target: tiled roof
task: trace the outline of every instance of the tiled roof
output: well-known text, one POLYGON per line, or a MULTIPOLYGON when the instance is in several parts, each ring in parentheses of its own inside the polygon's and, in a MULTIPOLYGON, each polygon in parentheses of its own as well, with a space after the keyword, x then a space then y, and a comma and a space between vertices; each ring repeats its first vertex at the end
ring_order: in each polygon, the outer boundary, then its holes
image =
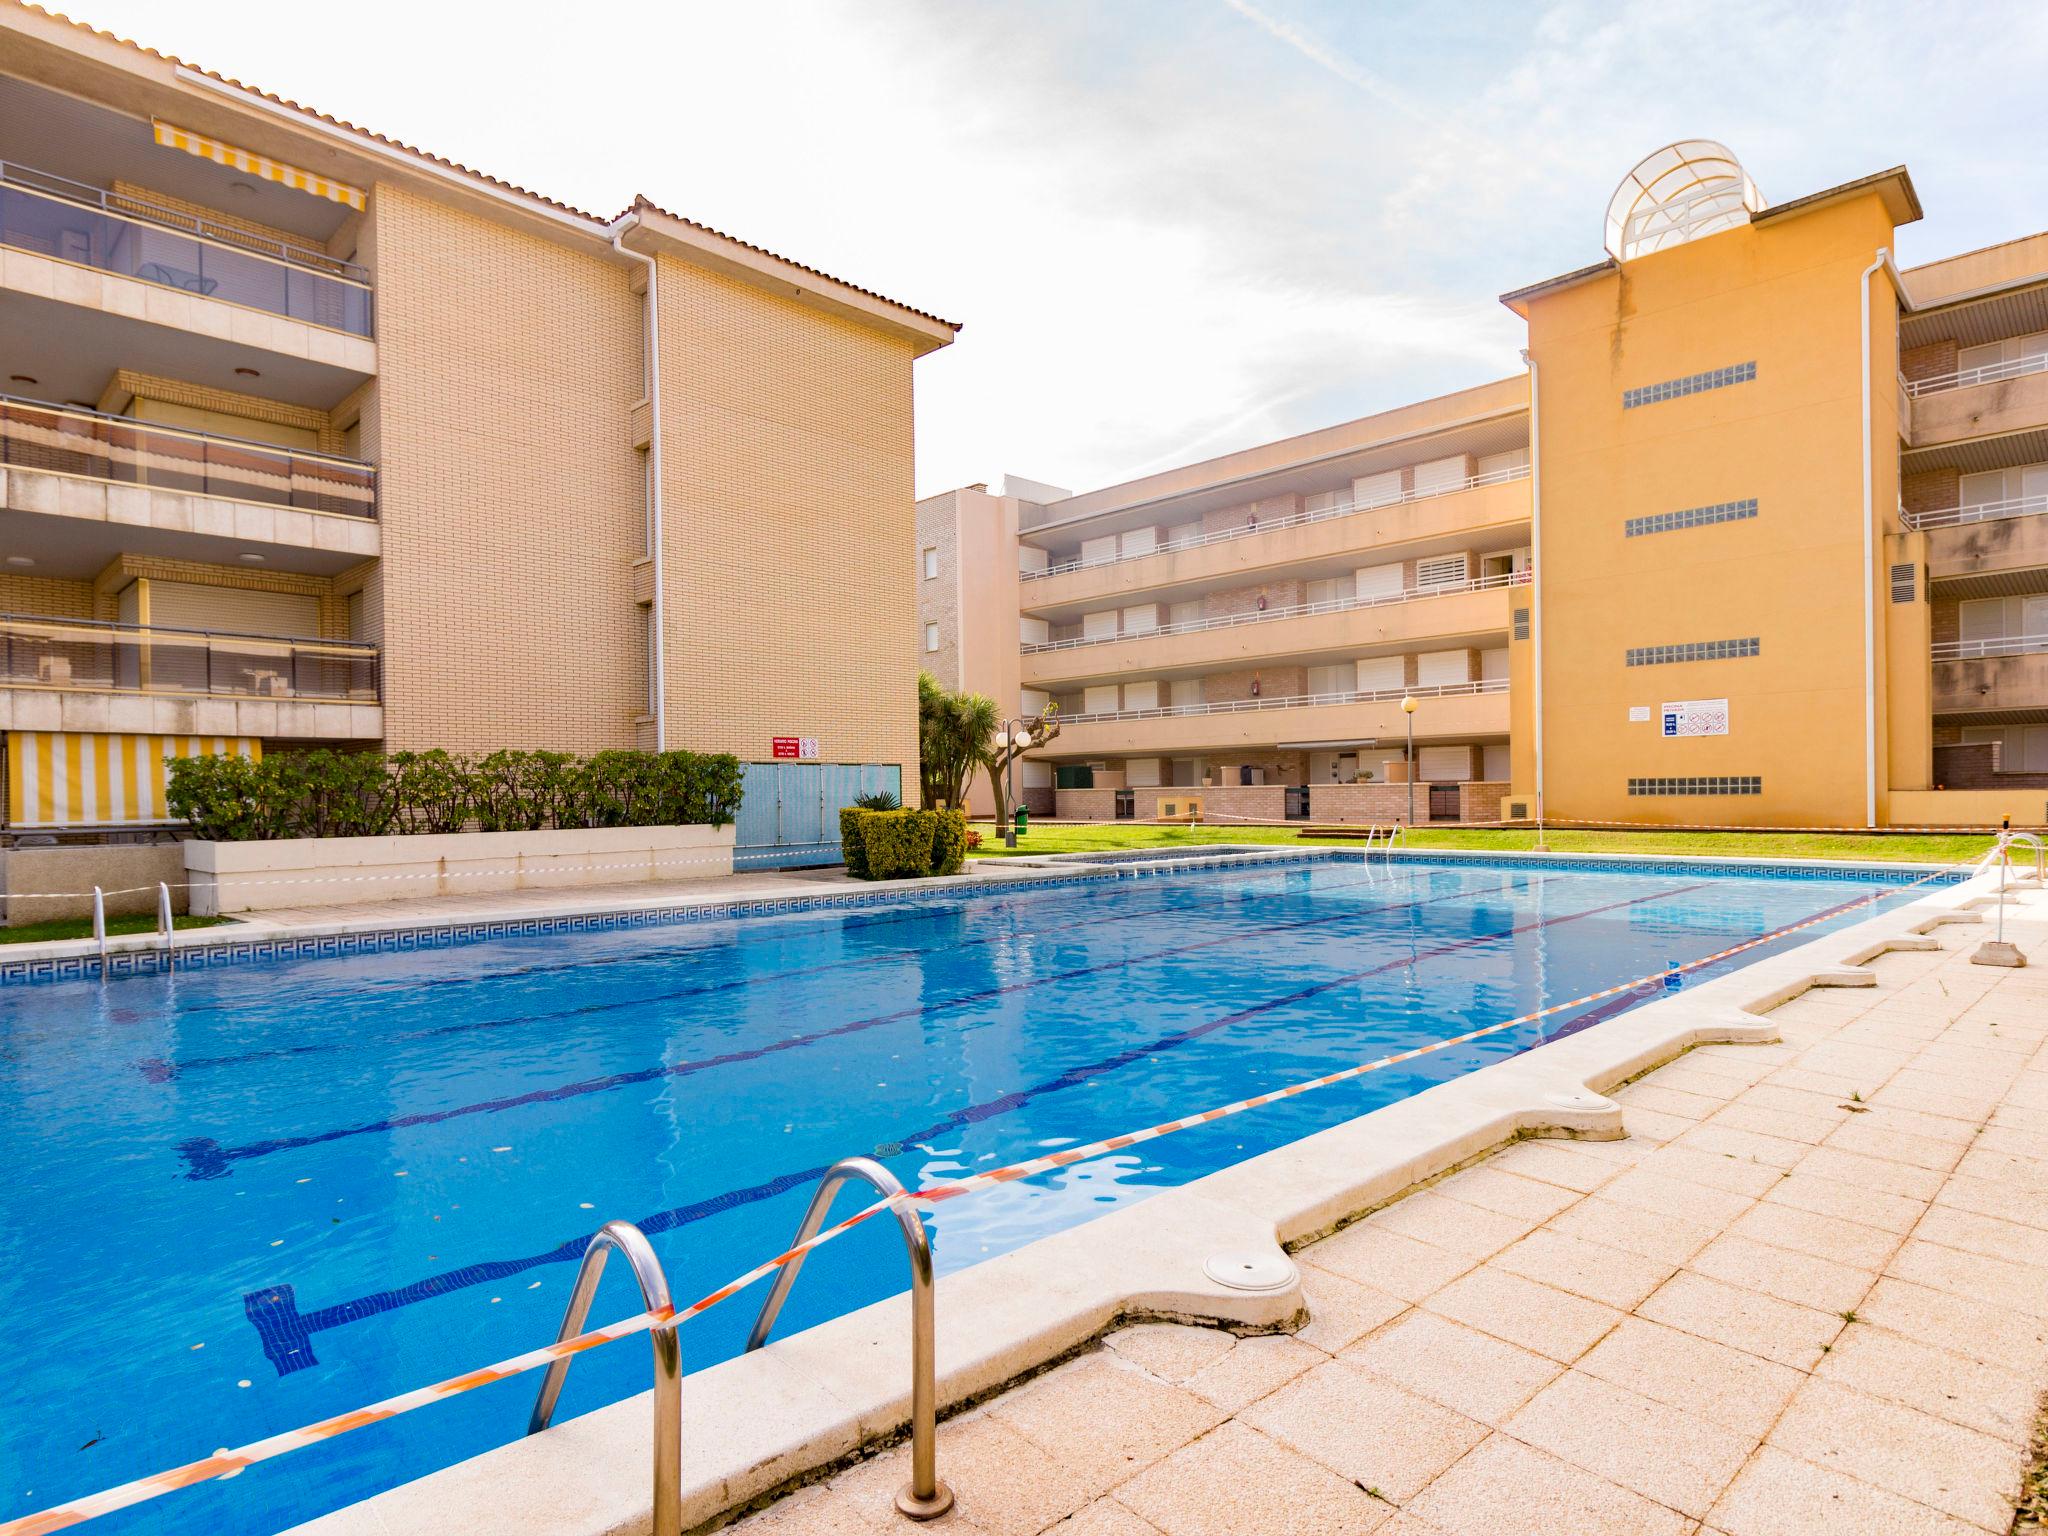
MULTIPOLYGON (((85 23, 28 0, 4 0, 18 9, 38 13, 95 37, 192 72, 328 126, 476 180, 498 190, 592 224, 594 232, 609 222, 590 212, 292 100, 85 23)), ((644 207, 786 265, 958 331, 960 324, 937 316, 669 211, 638 195, 633 208, 644 207)))

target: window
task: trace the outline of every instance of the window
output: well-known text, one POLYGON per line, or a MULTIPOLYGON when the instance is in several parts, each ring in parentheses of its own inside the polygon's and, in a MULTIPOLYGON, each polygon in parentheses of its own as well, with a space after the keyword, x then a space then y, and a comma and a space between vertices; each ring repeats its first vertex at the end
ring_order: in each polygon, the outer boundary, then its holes
POLYGON ((1752 381, 1756 378, 1757 366, 1754 360, 1742 363, 1623 391, 1623 408, 1629 409, 1682 397, 1739 383, 1752 381))
POLYGON ((1760 655, 1760 640, 1757 636, 1737 639, 1670 644, 1629 648, 1626 653, 1626 665, 1631 667, 1752 657, 1760 655))
POLYGON ((1741 796, 1761 795, 1761 776, 1690 776, 1658 778, 1629 778, 1626 792, 1633 797, 1741 796))
POLYGON ((1758 515, 1758 503, 1756 497, 1740 500, 1625 519, 1625 537, 1634 537, 1718 523, 1751 519, 1758 515))
POLYGON ((936 579, 939 573, 938 552, 937 547, 928 547, 923 550, 923 569, 924 579, 929 580, 936 579))
POLYGON ((1964 745, 1995 743, 2001 747, 1998 765, 2001 772, 2048 772, 2048 724, 1999 727, 1967 727, 1961 732, 1964 745))
POLYGON ((1966 508, 1997 506, 2012 512, 2040 510, 2048 501, 2048 464, 2035 464, 1960 476, 1959 503, 1966 508), (2008 507, 2008 502, 2021 504, 2008 507))
POLYGON ((1965 642, 2017 641, 2048 637, 2048 593, 1966 600, 1959 605, 1960 638, 1965 642))
POLYGON ((2048 332, 2041 332, 1976 346, 1964 347, 1959 350, 1957 366, 1966 383, 1983 381, 1967 377, 1973 370, 1985 370, 1985 377, 1995 379, 2039 371, 2048 366, 2048 332))
POLYGON ((927 623, 924 630, 925 644, 925 652, 934 653, 940 649, 940 626, 936 623, 927 623))

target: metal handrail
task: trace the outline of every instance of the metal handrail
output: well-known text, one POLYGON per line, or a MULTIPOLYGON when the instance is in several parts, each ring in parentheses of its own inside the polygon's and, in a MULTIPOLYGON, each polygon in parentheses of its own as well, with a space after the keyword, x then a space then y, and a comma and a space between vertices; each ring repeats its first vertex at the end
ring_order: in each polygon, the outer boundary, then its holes
POLYGON ((1917 530, 2048 513, 2048 495, 2012 498, 1991 502, 1957 506, 1921 512, 1900 511, 1900 520, 1907 529, 1917 530))
POLYGON ((1021 646, 1022 655, 1057 652, 1089 646, 1222 629, 1293 618, 1343 612, 1409 602, 1431 597, 1528 584, 1530 577, 1526 570, 1408 588, 1397 592, 1303 604, 1161 625, 1147 630, 1092 636, 1086 635, 1054 641, 1026 643, 1021 646))
MULTIPOLYGON (((948 1511, 955 1500, 952 1491, 936 1474, 935 1301, 932 1258, 926 1229, 900 1181, 884 1166, 870 1157, 858 1156, 839 1160, 822 1177, 790 1246, 797 1250, 817 1234, 839 1188, 849 1179, 863 1180, 889 1201, 902 1233, 910 1264, 912 1325, 911 1480, 896 1494, 896 1508, 911 1519, 930 1520, 948 1511)), ((763 1346, 808 1254, 802 1252, 780 1269, 749 1336, 745 1349, 750 1352, 763 1346)))
POLYGON ((1220 530, 1160 542, 1151 549, 1138 553, 1066 561, 1040 569, 1019 572, 1026 581, 1145 558, 1152 554, 1169 553, 1368 512, 1491 485, 1509 483, 1530 477, 1527 465, 1471 476, 1450 484, 1370 502, 1350 502, 1220 530))
POLYGON ((365 658, 375 657, 378 648, 373 643, 241 632, 200 630, 154 625, 135 625, 114 621, 92 620, 0 613, 0 630, 49 633, 52 637, 71 634, 78 638, 105 643, 119 641, 142 643, 164 637, 170 644, 182 640, 203 640, 252 641, 320 653, 365 658))
POLYGON ((1928 395, 1990 382, 1996 382, 2048 371, 2048 354, 2032 354, 2017 359, 1956 370, 1948 373, 1905 382, 1908 396, 1916 399, 1928 395))
POLYGON ((135 223, 157 224, 218 247, 303 269, 368 289, 368 269, 322 251, 166 206, 140 195, 112 192, 16 162, 0 161, 0 180, 34 194, 84 206, 105 215, 135 223))
POLYGON ((1467 682, 1399 688, 1256 698, 1135 710, 1061 713, 1062 725, 1260 711, 1271 709, 1398 701, 1405 697, 1446 697, 1504 692, 1510 687, 1507 679, 1486 679, 1467 682))
POLYGON ((1934 662, 2048 652, 2048 633, 2032 635, 1990 638, 1984 640, 1940 642, 1931 646, 1931 658, 1934 662))
MULTIPOLYGON (((680 1465, 681 1412, 680 1405, 681 1360, 677 1321, 673 1316, 649 1329, 654 1371, 653 1405, 652 1536, 679 1536, 681 1528, 680 1465)), ((593 1237, 582 1257, 556 1342, 569 1340, 582 1332, 610 1251, 616 1249, 626 1257, 650 1314, 674 1307, 664 1270, 643 1233, 629 1221, 617 1220, 606 1223, 593 1237)), ((549 1427, 571 1360, 568 1356, 551 1362, 542 1381, 526 1433, 533 1435, 549 1427)))
MULTIPOLYGON (((2036 855, 2036 880, 2048 885, 2048 847, 2037 834, 2021 831, 2007 831, 2001 836, 2000 850, 2005 851, 2012 843, 2022 843, 2032 846, 2036 855)), ((2007 853, 2006 861, 2011 862, 2007 853)))

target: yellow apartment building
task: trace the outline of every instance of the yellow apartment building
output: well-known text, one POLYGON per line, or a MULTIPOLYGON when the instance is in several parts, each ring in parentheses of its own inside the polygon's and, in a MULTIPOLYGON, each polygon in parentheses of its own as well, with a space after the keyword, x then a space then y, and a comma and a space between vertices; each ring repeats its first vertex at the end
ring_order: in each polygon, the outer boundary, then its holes
POLYGON ((1056 702, 1063 728, 1031 771, 1028 799, 1038 812, 1099 819, 1199 813, 1207 821, 1566 821, 1855 827, 2048 821, 2048 234, 1900 271, 1894 232, 1921 212, 1903 167, 1773 206, 1722 146, 1700 141, 1660 149, 1627 176, 1608 210, 1604 260, 1502 297, 1527 326, 1526 374, 1078 496, 974 487, 919 503, 924 588, 925 648, 959 678, 1028 713, 1056 702))
POLYGON ((600 218, 14 0, 0 0, 0 694, 9 831, 145 826, 163 818, 163 760, 184 751, 352 744, 394 750, 677 748, 733 752, 749 763, 750 840, 799 848, 836 838, 837 803, 916 778, 916 708, 902 662, 916 619, 900 570, 913 541, 912 363, 953 339, 957 326, 639 201, 616 218, 600 218))

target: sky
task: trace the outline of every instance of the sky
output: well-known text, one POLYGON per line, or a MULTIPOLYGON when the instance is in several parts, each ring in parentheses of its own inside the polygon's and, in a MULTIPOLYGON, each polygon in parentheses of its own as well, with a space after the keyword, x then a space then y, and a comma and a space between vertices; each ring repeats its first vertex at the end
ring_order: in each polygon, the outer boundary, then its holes
POLYGON ((355 0, 342 10, 265 0, 64 0, 74 17, 608 217, 642 193, 666 208, 964 325, 959 341, 916 365, 918 494, 1015 474, 1080 491, 1519 372, 1520 326, 1496 295, 1600 259, 1604 205, 1631 165, 1670 140, 1704 136, 1731 146, 1769 201, 1783 201, 1903 162, 1929 216, 1899 234, 1905 266, 2048 228, 2048 7, 2036 3, 1648 3, 1346 4, 1325 0, 787 0, 458 4, 431 0, 355 0))

